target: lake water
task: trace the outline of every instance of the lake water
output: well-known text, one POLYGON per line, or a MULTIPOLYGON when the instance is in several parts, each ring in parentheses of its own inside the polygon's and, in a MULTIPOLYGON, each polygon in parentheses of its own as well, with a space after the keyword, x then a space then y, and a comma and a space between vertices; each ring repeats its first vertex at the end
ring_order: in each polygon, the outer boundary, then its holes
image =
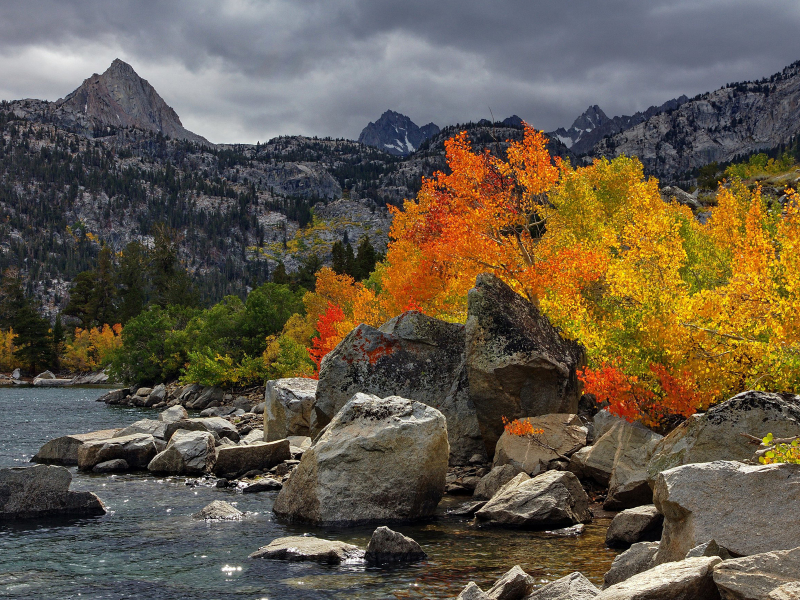
MULTIPOLYGON (((148 475, 103 476, 82 474, 73 469, 72 489, 94 491, 110 509, 106 516, 67 521, 0 523, 0 597, 32 599, 74 598, 111 600, 137 598, 152 600, 215 599, 315 599, 454 598, 470 580, 485 589, 516 563, 543 583, 579 570, 599 585, 616 554, 603 545, 608 520, 596 520, 580 538, 559 538, 536 532, 474 528, 468 520, 445 515, 447 510, 469 499, 444 498, 437 519, 426 523, 393 527, 419 541, 430 560, 410 566, 382 568, 359 565, 335 566, 248 559, 249 554, 278 537, 311 533, 320 537, 343 540, 365 547, 374 528, 333 529, 291 525, 274 519, 271 508, 278 492, 244 495, 230 490, 188 486, 185 478, 158 479, 148 475), (227 500, 249 514, 242 522, 205 523, 193 521, 190 516, 215 499, 227 500)), ((0 388, 0 467, 25 465, 44 442, 61 435, 124 426, 142 418, 156 418, 157 410, 111 407, 95 401, 103 390, 77 389, 0 388)))

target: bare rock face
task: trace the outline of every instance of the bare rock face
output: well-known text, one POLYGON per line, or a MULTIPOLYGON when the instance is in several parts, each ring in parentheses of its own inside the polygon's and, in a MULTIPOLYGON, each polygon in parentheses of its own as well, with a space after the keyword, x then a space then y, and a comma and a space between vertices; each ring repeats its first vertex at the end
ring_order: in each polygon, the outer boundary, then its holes
POLYGON ((64 126, 92 136, 99 131, 105 133, 117 128, 132 127, 161 133, 174 139, 183 139, 211 146, 206 139, 185 129, 175 111, 167 105, 152 86, 135 72, 131 66, 116 58, 102 75, 94 74, 72 93, 55 103, 54 117, 64 126))
POLYGON ((291 536, 274 540, 250 555, 249 558, 260 558, 293 561, 310 561, 329 564, 336 564, 356 562, 362 562, 364 555, 364 551, 353 545, 338 541, 325 540, 310 536, 291 536))
POLYGON ((514 435, 504 431, 497 444, 493 463, 495 467, 507 464, 512 464, 530 475, 535 475, 548 469, 550 461, 570 456, 586 445, 588 431, 577 415, 556 413, 537 417, 530 417, 522 420, 530 422, 534 430, 543 430, 543 433, 532 437, 514 435))
POLYGON ((186 431, 180 430, 173 434, 165 450, 155 455, 147 466, 148 471, 155 473, 199 475, 212 471, 216 460, 215 445, 213 434, 205 431, 186 431))
POLYGON ((493 525, 540 529, 572 525, 591 521, 588 496, 573 473, 557 471, 549 471, 531 479, 522 472, 498 491, 490 501, 475 514, 478 520, 493 525))
POLYGON ((110 429, 81 434, 76 434, 64 436, 54 439, 44 444, 30 462, 50 464, 67 465, 78 465, 78 449, 86 443, 111 438, 118 433, 121 429, 110 429))
POLYGON ((757 446, 753 446, 741 433, 761 438, 771 433, 776 437, 792 437, 800 434, 800 397, 755 391, 741 393, 701 414, 694 415, 674 430, 656 446, 647 466, 648 478, 652 483, 660 472, 682 465, 723 460, 746 460, 752 457, 757 446))
POLYGON ((432 516, 444 492, 449 450, 444 416, 438 411, 424 404, 397 397, 381 398, 357 393, 334 418, 313 446, 304 453, 300 463, 280 492, 274 505, 274 511, 279 516, 297 521, 319 524, 355 525, 360 523, 408 521, 432 516))
POLYGON ((654 489, 654 504, 665 517, 661 543, 657 558, 658 564, 681 559, 693 548, 711 539, 734 555, 744 556, 779 550, 787 550, 795 547, 800 539, 800 521, 797 517, 800 512, 800 465, 784 464, 760 465, 748 465, 733 461, 719 461, 708 463, 684 465, 659 473, 654 489))
POLYGON ((549 583, 537 589, 526 598, 526 600, 590 600, 599 594, 600 590, 595 586, 584 576, 580 572, 575 572, 571 574, 549 583))
POLYGON ((233 478, 239 477, 252 470, 267 470, 291 458, 289 439, 284 439, 273 442, 259 442, 242 446, 221 447, 217 449, 217 455, 213 473, 220 477, 233 478))
POLYGON ((580 394, 580 385, 575 371, 585 365, 585 350, 577 343, 564 339, 535 306, 517 294, 498 278, 488 274, 478 275, 475 287, 468 294, 468 315, 466 323, 466 361, 470 399, 474 405, 487 453, 492 456, 503 429, 502 417, 513 419, 556 413, 576 413, 580 394))
POLYGON ((393 531, 387 527, 381 526, 374 531, 366 550, 365 559, 369 562, 378 564, 396 562, 413 562, 426 559, 427 555, 416 541, 398 532, 393 531))
POLYGON ((287 378, 267 381, 265 390, 264 431, 263 438, 266 443, 286 438, 290 436, 310 436, 311 412, 314 404, 318 384, 317 380, 306 378, 287 378))
POLYGON ((656 541, 660 539, 663 520, 663 516, 659 513, 654 505, 645 505, 638 507, 624 510, 616 515, 607 531, 606 544, 613 548, 626 548, 637 542, 648 541, 656 541))
POLYGON ((58 466, 38 465, 32 467, 0 469, 0 521, 9 520, 57 517, 71 517, 103 515, 107 512, 102 502, 94 493, 68 491, 73 477, 66 468, 58 466))
POLYGON ((722 561, 719 557, 699 557, 663 564, 633 576, 617 584, 610 586, 597 596, 597 600, 719 600, 719 594, 712 575, 714 567, 722 561))
POLYGON ((391 110, 386 110, 376 122, 370 122, 362 131, 358 139, 359 143, 375 147, 396 156, 405 156, 416 151, 423 142, 439 133, 439 127, 432 123, 419 127, 406 116, 391 110))
POLYGON ((384 397, 394 395, 421 402, 440 411, 446 418, 451 454, 451 464, 466 465, 475 453, 486 456, 474 408, 468 396, 463 362, 464 350, 464 326, 431 318, 416 311, 409 311, 387 322, 379 330, 364 324, 359 326, 348 334, 337 347, 322 360, 312 420, 312 436, 316 436, 321 430, 355 393, 361 392, 384 397))

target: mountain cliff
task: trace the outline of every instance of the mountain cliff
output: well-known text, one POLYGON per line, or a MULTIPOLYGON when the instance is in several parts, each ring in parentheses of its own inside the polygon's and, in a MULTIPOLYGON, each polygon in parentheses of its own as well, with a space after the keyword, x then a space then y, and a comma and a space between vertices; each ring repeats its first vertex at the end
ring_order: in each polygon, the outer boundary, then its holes
POLYGON ((431 122, 419 128, 409 117, 388 109, 376 122, 370 122, 362 131, 358 139, 359 143, 378 148, 395 156, 406 156, 416 151, 424 141, 439 133, 440 128, 431 122))

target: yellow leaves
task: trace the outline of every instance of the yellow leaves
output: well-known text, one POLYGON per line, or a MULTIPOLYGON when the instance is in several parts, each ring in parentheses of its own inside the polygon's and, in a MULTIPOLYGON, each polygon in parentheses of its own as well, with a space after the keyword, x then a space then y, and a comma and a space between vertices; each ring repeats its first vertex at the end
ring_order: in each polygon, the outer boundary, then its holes
POLYGON ((13 341, 15 334, 12 328, 7 331, 0 330, 0 371, 9 372, 13 370, 17 366, 17 362, 13 355, 15 348, 13 341))
POLYGON ((122 345, 121 333, 123 328, 119 323, 112 326, 106 324, 99 328, 84 329, 76 328, 73 339, 65 344, 64 353, 62 360, 62 365, 69 370, 81 372, 101 369, 109 364, 112 352, 122 345))

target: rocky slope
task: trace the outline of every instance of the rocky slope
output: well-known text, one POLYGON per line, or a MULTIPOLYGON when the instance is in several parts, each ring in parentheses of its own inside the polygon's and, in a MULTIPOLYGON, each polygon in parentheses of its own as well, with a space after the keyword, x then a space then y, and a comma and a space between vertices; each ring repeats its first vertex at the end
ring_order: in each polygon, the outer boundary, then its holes
POLYGON ((416 151, 424 141, 439 133, 440 128, 431 122, 419 128, 409 117, 388 109, 376 122, 370 122, 362 131, 358 139, 359 143, 378 148, 395 156, 406 156, 416 151))

